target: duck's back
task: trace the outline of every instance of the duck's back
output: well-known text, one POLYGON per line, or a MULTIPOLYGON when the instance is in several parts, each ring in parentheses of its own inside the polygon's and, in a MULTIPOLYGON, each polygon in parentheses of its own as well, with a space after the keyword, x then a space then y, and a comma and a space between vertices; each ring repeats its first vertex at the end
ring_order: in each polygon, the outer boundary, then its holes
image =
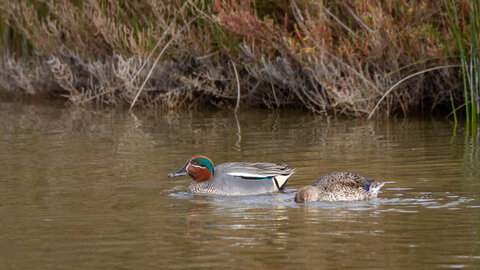
POLYGON ((377 196, 378 190, 383 184, 373 183, 373 179, 367 179, 361 176, 348 172, 333 172, 320 177, 312 186, 318 189, 320 198, 318 200, 337 201, 360 200, 371 199, 377 196))

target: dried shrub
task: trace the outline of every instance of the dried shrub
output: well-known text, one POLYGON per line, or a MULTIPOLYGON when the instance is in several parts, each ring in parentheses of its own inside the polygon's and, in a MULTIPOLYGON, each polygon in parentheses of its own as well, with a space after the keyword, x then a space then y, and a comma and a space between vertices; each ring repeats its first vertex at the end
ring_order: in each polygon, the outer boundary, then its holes
POLYGON ((389 88, 407 75, 433 67, 451 64, 457 60, 447 57, 456 43, 448 33, 448 18, 443 1, 406 2, 397 0, 377 1, 291 1, 206 0, 132 1, 94 0, 72 1, 65 0, 33 1, 4 0, 0 4, 2 32, 13 31, 18 39, 25 39, 33 52, 29 58, 16 57, 13 52, 17 50, 11 41, 3 41, 3 66, 0 78, 8 92, 32 95, 44 93, 65 97, 71 104, 132 104, 140 90, 137 106, 199 107, 211 104, 221 107, 233 106, 237 98, 235 76, 232 66, 236 65, 242 90, 241 99, 242 104, 253 106, 259 105, 271 108, 300 105, 314 112, 329 115, 342 114, 363 117, 368 115, 385 94, 376 112, 381 114, 406 113, 419 109, 432 109, 447 103, 453 88, 453 98, 460 102, 458 70, 446 69, 425 73, 408 80, 385 95, 389 88), (154 63, 162 48, 166 49, 159 62, 154 63), (146 79, 145 89, 140 88, 146 79))

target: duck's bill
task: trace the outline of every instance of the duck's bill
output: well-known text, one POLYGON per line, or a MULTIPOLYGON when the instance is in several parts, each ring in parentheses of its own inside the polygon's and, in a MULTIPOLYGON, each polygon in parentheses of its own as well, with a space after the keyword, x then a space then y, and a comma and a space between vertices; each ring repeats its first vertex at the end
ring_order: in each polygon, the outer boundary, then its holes
POLYGON ((184 165, 186 166, 184 166, 178 171, 174 173, 170 173, 169 172, 168 177, 174 177, 187 175, 187 171, 186 170, 187 164, 184 165))

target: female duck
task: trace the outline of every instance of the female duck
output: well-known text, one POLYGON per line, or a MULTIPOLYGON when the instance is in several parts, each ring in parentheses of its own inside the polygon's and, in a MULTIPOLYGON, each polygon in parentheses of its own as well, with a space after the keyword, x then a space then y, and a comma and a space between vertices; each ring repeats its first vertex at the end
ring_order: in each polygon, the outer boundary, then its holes
POLYGON ((196 194, 225 195, 254 195, 278 192, 284 189, 288 179, 295 171, 286 167, 286 165, 280 165, 272 163, 251 163, 231 162, 221 164, 215 167, 212 160, 205 156, 197 155, 188 159, 184 166, 178 172, 168 174, 168 177, 173 177, 185 175, 190 175, 194 181, 189 188, 190 192, 196 194))
POLYGON ((295 202, 299 203, 303 203, 317 201, 342 201, 365 200, 376 198, 379 190, 385 183, 373 183, 374 181, 349 172, 333 172, 320 177, 314 184, 302 188, 297 191, 295 198, 295 202))

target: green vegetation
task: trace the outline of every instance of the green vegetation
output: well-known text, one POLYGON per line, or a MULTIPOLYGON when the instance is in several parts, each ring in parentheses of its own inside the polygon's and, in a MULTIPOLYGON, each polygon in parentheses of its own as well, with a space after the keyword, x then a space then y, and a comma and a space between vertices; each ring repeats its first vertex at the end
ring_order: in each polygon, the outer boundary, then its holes
POLYGON ((209 104, 221 107, 264 106, 268 107, 301 106, 315 113, 361 117, 410 113, 416 111, 436 111, 444 114, 463 107, 469 128, 474 132, 479 116, 479 1, 403 1, 397 0, 375 1, 267 0, 257 1, 239 0, 211 1, 207 0, 131 1, 96 0, 70 1, 66 0, 28 1, 5 0, 0 3, 0 37, 1 63, 0 84, 8 95, 46 95, 65 98, 72 104, 125 104, 143 107, 161 106, 172 107, 201 107, 209 104))
POLYGON ((450 30, 457 43, 458 47, 462 70, 463 90, 464 102, 467 128, 467 132, 471 130, 472 135, 475 135, 476 127, 480 115, 479 110, 480 94, 479 96, 480 82, 480 33, 480 1, 471 0, 463 4, 463 8, 469 10, 468 22, 463 16, 461 19, 457 13, 457 8, 454 1, 446 1, 446 6, 448 11, 448 15, 451 22, 450 30), (463 24, 468 24, 468 28, 461 28, 463 24), (469 29, 469 34, 463 32, 469 29))

